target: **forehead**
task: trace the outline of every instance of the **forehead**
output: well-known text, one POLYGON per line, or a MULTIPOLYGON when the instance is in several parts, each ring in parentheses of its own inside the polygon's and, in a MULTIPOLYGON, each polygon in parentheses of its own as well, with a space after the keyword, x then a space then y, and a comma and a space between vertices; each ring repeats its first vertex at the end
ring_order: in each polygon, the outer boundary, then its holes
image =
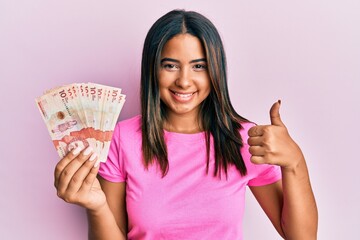
POLYGON ((187 34, 179 34, 170 39, 164 46, 162 52, 162 57, 185 58, 189 58, 193 59, 198 58, 205 58, 205 55, 203 47, 201 41, 196 37, 190 34, 185 33, 187 34))

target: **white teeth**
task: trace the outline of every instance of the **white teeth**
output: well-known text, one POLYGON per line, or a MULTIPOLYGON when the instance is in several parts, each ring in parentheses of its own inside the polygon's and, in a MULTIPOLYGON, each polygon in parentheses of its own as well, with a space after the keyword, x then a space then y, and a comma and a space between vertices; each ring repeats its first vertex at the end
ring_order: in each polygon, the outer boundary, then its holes
POLYGON ((187 98, 193 95, 193 93, 187 94, 182 94, 174 92, 174 94, 182 98, 187 98))

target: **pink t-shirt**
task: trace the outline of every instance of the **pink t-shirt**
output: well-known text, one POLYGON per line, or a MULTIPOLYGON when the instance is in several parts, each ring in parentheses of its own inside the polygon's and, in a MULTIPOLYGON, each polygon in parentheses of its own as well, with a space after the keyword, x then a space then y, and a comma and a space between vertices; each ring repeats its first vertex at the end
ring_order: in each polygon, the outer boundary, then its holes
POLYGON ((248 137, 247 130, 255 124, 249 123, 242 123, 244 129, 240 131, 244 143, 241 152, 247 168, 247 175, 242 177, 239 172, 234 166, 230 165, 228 169, 228 178, 223 174, 221 179, 213 176, 214 168, 213 148, 211 152, 209 171, 206 175, 206 147, 204 133, 188 134, 175 133, 165 131, 165 139, 168 149, 169 171, 163 178, 157 165, 151 165, 147 171, 142 163, 141 142, 141 118, 138 116, 118 123, 115 129, 107 161, 101 164, 99 174, 108 181, 115 182, 126 182, 126 202, 128 218, 128 239, 152 239, 210 239, 235 240, 242 239, 242 221, 244 212, 245 192, 246 186, 259 186, 277 182, 281 177, 280 167, 267 165, 255 165, 250 162, 250 155, 247 142, 248 137))

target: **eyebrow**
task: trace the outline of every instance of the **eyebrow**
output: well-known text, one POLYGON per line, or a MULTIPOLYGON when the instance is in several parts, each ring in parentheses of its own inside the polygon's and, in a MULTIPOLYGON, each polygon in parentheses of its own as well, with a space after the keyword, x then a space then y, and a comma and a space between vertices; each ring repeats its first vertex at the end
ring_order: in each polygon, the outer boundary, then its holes
MULTIPOLYGON (((170 58, 164 58, 161 60, 161 64, 162 63, 166 61, 178 63, 180 63, 180 61, 176 59, 170 58)), ((190 61, 190 63, 205 62, 206 62, 206 58, 201 58, 199 59, 195 59, 190 61)))

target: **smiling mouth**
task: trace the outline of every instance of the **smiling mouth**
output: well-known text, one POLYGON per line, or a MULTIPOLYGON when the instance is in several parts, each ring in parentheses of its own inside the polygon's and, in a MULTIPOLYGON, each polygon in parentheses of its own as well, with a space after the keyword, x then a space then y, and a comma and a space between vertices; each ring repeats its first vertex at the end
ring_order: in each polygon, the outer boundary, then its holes
POLYGON ((190 97, 195 94, 195 92, 189 93, 180 93, 173 91, 171 91, 174 95, 181 98, 186 99, 190 97))

